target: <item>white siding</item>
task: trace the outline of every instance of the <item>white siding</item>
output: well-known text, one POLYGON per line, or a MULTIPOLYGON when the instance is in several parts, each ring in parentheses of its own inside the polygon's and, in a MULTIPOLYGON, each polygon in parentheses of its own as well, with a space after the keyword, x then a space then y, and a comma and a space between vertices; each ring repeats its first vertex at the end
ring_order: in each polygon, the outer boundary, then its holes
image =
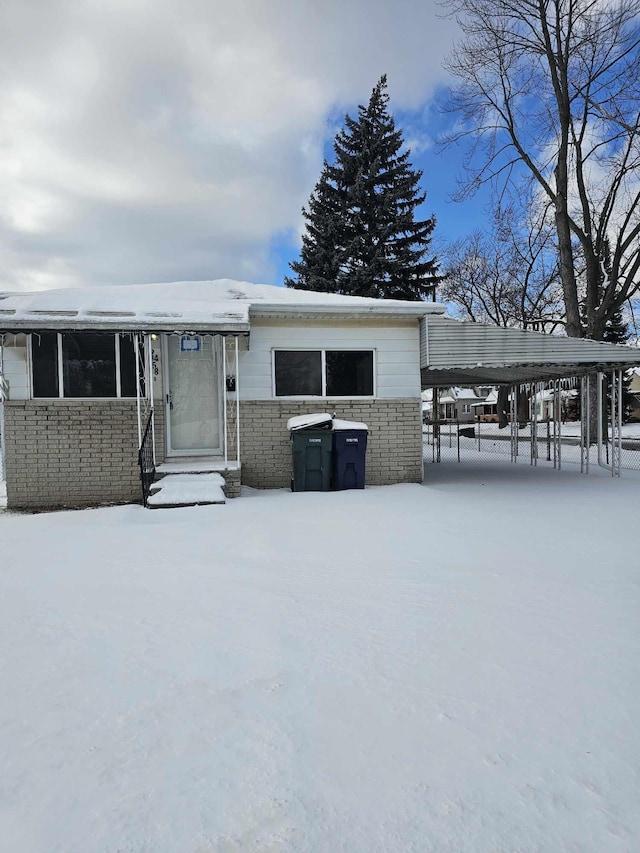
POLYGON ((240 354, 240 392, 242 400, 262 400, 273 399, 272 378, 272 353, 274 349, 375 349, 376 379, 376 396, 382 398, 417 397, 420 393, 419 325, 417 320, 392 323, 329 323, 258 321, 252 319, 249 350, 240 354))
POLYGON ((3 373, 8 383, 10 400, 22 400, 29 399, 29 381, 27 347, 27 335, 20 334, 15 336, 11 335, 5 335, 5 341, 3 349, 3 373))

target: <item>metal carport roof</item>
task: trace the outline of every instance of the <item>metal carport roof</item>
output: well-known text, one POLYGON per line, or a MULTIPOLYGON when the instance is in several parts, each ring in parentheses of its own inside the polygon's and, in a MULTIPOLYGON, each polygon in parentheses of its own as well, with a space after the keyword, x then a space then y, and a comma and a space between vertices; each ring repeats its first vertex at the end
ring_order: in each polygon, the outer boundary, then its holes
POLYGON ((421 320, 420 341, 422 387, 461 385, 465 386, 525 383, 531 381, 550 380, 572 375, 580 375, 602 370, 620 369, 640 364, 640 349, 583 339, 570 338, 526 330, 497 327, 432 315, 421 320))

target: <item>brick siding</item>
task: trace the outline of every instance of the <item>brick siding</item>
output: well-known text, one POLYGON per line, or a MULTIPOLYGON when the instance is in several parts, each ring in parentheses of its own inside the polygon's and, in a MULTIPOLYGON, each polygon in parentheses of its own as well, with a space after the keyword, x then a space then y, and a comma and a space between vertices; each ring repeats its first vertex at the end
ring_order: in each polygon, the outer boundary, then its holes
POLYGON ((79 507, 115 502, 137 502, 141 500, 137 450, 138 442, 136 400, 34 401, 10 401, 5 404, 5 425, 7 501, 9 509, 79 507))
POLYGON ((420 400, 416 398, 357 400, 350 401, 327 399, 309 402, 287 401, 245 401, 240 403, 242 484, 258 488, 289 488, 292 475, 291 448, 286 423, 291 416, 318 412, 336 413, 337 418, 365 422, 369 428, 366 462, 366 484, 371 485, 385 485, 402 482, 422 482, 422 445, 420 400))
MULTIPOLYGON (((139 502, 141 498, 137 452, 137 420, 135 400, 45 401, 5 402, 5 425, 7 502, 10 509, 44 509, 91 506, 107 503, 139 502)), ((369 486, 422 481, 422 460, 420 402, 416 397, 366 401, 327 400, 306 402, 282 401, 244 401, 240 407, 241 433, 242 483, 256 488, 288 488, 292 474, 290 441, 286 423, 291 416, 321 411, 335 412, 339 418, 366 422, 369 428, 365 481, 369 486)), ((157 462, 164 459, 164 410, 159 404, 155 415, 157 462)), ((227 497, 237 497, 240 492, 240 472, 225 472, 227 497)), ((231 438, 235 439, 235 430, 229 430, 231 438)))

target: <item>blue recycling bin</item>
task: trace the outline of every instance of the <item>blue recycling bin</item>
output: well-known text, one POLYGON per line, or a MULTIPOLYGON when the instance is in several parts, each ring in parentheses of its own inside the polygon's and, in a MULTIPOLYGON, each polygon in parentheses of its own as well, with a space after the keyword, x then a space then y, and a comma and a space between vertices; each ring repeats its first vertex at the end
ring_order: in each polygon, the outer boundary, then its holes
POLYGON ((334 490, 365 489, 365 464, 368 433, 366 429, 346 429, 333 432, 333 486, 334 490))

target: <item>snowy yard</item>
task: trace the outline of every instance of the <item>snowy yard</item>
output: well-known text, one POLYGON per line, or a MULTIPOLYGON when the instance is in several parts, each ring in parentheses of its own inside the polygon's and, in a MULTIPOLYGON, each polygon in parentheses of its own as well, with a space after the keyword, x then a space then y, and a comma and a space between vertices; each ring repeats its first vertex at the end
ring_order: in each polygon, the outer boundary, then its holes
POLYGON ((0 836, 2 849, 16 853, 86 853, 90 851, 303 851, 365 853, 419 851, 634 851, 640 849, 640 573, 637 538, 640 480, 536 469, 493 463, 428 466, 426 483, 335 494, 251 492, 225 506, 151 512, 136 506, 30 516, 0 514, 0 836))

